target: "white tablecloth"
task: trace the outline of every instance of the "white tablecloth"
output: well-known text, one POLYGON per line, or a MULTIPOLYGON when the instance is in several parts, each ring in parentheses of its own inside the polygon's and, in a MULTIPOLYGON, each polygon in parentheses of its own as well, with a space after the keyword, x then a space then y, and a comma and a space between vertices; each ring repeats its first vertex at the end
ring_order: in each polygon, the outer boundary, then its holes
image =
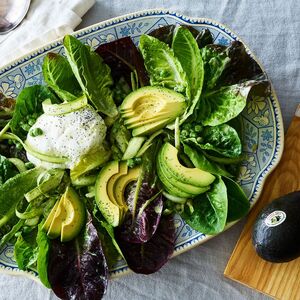
MULTIPOLYGON (((188 16, 212 18, 226 24, 236 32, 256 54, 266 70, 276 90, 280 102, 286 129, 292 117, 297 104, 300 100, 300 0, 277 0, 269 1, 253 0, 249 1, 233 0, 193 0, 153 1, 141 0, 116 0, 102 1, 98 0, 95 6, 86 14, 80 27, 81 28, 103 20, 127 13, 148 8, 163 7, 177 11, 188 16)), ((119 299, 206 299, 228 299, 232 300, 251 299, 270 299, 265 296, 246 287, 225 278, 223 272, 235 244, 242 229, 243 223, 239 223, 223 234, 192 250, 173 259, 157 273, 149 276, 137 275, 129 275, 110 282, 107 293, 104 299, 108 300, 119 299)), ((0 300, 13 300, 17 299, 28 300, 39 300, 56 299, 53 293, 37 283, 25 278, 5 275, 0 275, 0 300)))

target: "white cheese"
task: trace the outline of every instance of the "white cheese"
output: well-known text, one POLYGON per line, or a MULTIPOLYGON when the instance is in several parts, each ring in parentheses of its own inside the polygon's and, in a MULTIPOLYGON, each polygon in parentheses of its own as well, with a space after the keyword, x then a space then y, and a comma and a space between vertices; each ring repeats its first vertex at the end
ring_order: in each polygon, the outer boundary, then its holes
POLYGON ((79 161, 80 157, 92 151, 103 149, 102 145, 106 134, 106 125, 101 117, 90 105, 73 112, 57 116, 53 116, 44 114, 39 117, 31 129, 40 128, 43 132, 43 134, 35 137, 31 136, 29 131, 26 142, 36 151, 45 154, 58 157, 68 157, 68 162, 64 164, 56 164, 44 162, 40 160, 28 153, 27 154, 28 160, 38 166, 42 166, 46 168, 68 168, 70 169, 79 161))

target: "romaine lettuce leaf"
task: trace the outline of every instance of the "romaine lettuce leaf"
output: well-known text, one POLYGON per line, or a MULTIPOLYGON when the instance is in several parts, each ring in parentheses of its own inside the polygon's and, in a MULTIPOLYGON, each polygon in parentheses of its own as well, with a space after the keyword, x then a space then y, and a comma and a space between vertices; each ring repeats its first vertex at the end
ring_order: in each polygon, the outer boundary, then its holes
POLYGON ((230 62, 230 57, 229 59, 228 55, 222 46, 213 44, 212 45, 208 45, 202 49, 201 48, 201 53, 203 60, 204 64, 205 76, 205 81, 204 86, 205 90, 212 90, 217 84, 217 82, 227 66, 230 62))
POLYGON ((85 93, 96 109, 106 115, 113 117, 117 115, 118 113, 117 109, 112 97, 112 92, 111 88, 113 84, 110 68, 104 63, 102 58, 89 47, 83 44, 73 36, 67 35, 64 39, 64 45, 67 58, 75 76, 84 93, 85 93))
POLYGON ((140 38, 139 48, 141 52, 144 59, 144 63, 149 76, 151 85, 156 86, 162 86, 167 88, 172 89, 178 92, 185 93, 188 85, 187 78, 185 73, 178 59, 174 55, 173 49, 170 49, 168 45, 153 37, 146 35, 142 35, 140 38))
POLYGON ((250 80, 237 84, 229 86, 224 86, 217 90, 213 90, 204 94, 203 95, 197 107, 198 111, 198 121, 202 122, 203 125, 212 126, 216 126, 225 123, 239 115, 245 107, 248 98, 252 89, 256 88, 260 88, 260 85, 264 85, 265 81, 250 80))
POLYGON ((40 281, 48 288, 52 288, 48 280, 48 272, 47 274, 48 266, 49 253, 50 245, 50 241, 48 237, 46 232, 43 229, 43 223, 38 224, 38 230, 36 239, 38 251, 37 252, 37 270, 39 277, 40 281))
MULTIPOLYGON (((160 27, 151 31, 150 31, 149 35, 154 37, 167 44, 171 46, 173 38, 174 32, 178 26, 179 25, 168 25, 166 26, 160 27)), ((180 25, 182 27, 186 28, 191 32, 195 39, 200 49, 204 47, 209 44, 213 44, 213 38, 211 33, 209 29, 204 29, 200 31, 191 26, 184 25, 180 25)))
POLYGON ((78 98, 82 92, 82 91, 76 79, 68 62, 66 58, 56 53, 48 53, 45 58, 43 64, 42 69, 45 82, 52 88, 59 97, 61 99, 64 101, 72 101, 78 98))
POLYGON ((196 41, 189 29, 180 26, 176 28, 174 34, 172 44, 172 48, 182 67, 187 76, 188 85, 186 94, 187 94, 189 101, 189 105, 185 113, 181 119, 181 123, 192 114, 201 94, 204 76, 204 68, 202 58, 196 41))
POLYGON ((223 124, 211 127, 205 127, 201 135, 201 140, 199 141, 195 138, 189 138, 184 141, 191 143, 199 147, 203 150, 208 150, 216 153, 222 156, 232 158, 240 156, 242 152, 242 147, 240 139, 235 129, 230 126, 226 124, 223 124))

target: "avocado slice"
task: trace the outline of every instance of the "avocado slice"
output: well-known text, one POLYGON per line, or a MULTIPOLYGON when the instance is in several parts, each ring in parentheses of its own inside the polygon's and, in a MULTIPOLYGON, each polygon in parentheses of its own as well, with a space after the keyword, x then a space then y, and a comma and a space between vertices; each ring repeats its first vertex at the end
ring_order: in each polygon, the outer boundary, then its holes
POLYGON ((192 195, 194 196, 197 195, 204 193, 208 190, 209 190, 210 186, 201 187, 192 185, 190 184, 179 181, 176 177, 174 177, 173 173, 170 173, 166 168, 165 170, 164 164, 159 158, 158 161, 159 163, 165 178, 174 186, 175 186, 182 191, 192 195))
POLYGON ((161 166, 161 165, 157 160, 157 172, 158 176, 166 191, 171 195, 183 198, 191 198, 195 196, 193 195, 185 192, 181 190, 175 185, 172 184, 168 179, 164 173, 164 171, 161 166))
POLYGON ((184 96, 167 88, 146 86, 148 87, 143 87, 129 94, 124 100, 120 108, 120 112, 125 121, 127 128, 134 128, 133 132, 133 136, 146 135, 164 127, 164 126, 173 121, 184 112, 186 108, 186 104, 184 96))
POLYGON ((85 222, 86 213, 84 204, 81 200, 78 195, 73 188, 67 187, 66 191, 63 198, 63 204, 66 211, 66 217, 61 225, 61 242, 66 242, 71 240, 76 237, 79 233, 85 222))
POLYGON ((110 179, 113 175, 119 174, 119 161, 113 161, 108 163, 105 167, 102 168, 97 178, 95 186, 95 199, 98 207, 104 217, 108 223, 114 227, 119 225, 122 217, 121 213, 121 209, 117 203, 114 197, 110 198, 108 194, 107 186, 110 179))
POLYGON ((164 127, 172 121, 172 119, 166 119, 159 121, 144 125, 141 126, 137 128, 133 129, 132 134, 133 136, 137 136, 146 135, 150 134, 164 127))
POLYGON ((122 221, 128 208, 123 198, 122 199, 118 198, 118 200, 115 196, 115 193, 114 193, 116 181, 121 177, 127 174, 128 170, 128 167, 126 162, 121 162, 119 165, 119 172, 111 177, 108 182, 107 187, 107 193, 109 198, 120 207, 121 211, 120 212, 120 217, 122 221))
MULTIPOLYGON (((117 180, 121 177, 127 174, 128 170, 128 167, 126 162, 121 162, 119 165, 119 172, 112 176, 109 180, 107 184, 107 193, 110 199, 116 199, 114 195, 115 186, 114 188, 114 186, 117 180)), ((124 206, 124 201, 119 202, 115 201, 119 206, 124 206)))
POLYGON ((60 237, 62 242, 68 241, 76 237, 79 233, 85 221, 85 208, 84 204, 80 199, 75 190, 70 187, 67 187, 66 191, 56 203, 52 209, 43 226, 43 230, 47 231, 47 236, 52 239, 60 237))
POLYGON ((127 122, 125 121, 124 123, 128 129, 132 129, 155 122, 168 119, 169 113, 161 113, 163 114, 159 114, 155 117, 154 117, 147 119, 142 120, 142 119, 139 120, 135 119, 135 121, 133 118, 131 119, 127 122))
POLYGON ((206 187, 210 185, 214 181, 215 177, 211 174, 205 171, 201 170, 197 168, 188 168, 182 165, 181 164, 178 159, 178 150, 173 146, 169 143, 165 143, 160 150, 158 155, 160 160, 164 167, 173 177, 177 178, 178 181, 192 185, 200 187, 206 187))
POLYGON ((56 211, 60 201, 57 201, 50 212, 45 222, 42 227, 42 229, 46 232, 48 232, 49 228, 56 213, 56 211))
POLYGON ((61 227, 62 223, 67 217, 67 211, 63 205, 64 201, 65 194, 63 194, 60 200, 59 200, 57 208, 54 216, 51 222, 51 224, 48 230, 47 235, 49 238, 53 239, 58 238, 61 234, 61 227))
POLYGON ((141 171, 141 167, 139 166, 138 166, 128 170, 128 173, 119 178, 115 183, 114 188, 114 193, 117 203, 124 203, 124 194, 126 186, 131 182, 137 180, 139 176, 141 171))

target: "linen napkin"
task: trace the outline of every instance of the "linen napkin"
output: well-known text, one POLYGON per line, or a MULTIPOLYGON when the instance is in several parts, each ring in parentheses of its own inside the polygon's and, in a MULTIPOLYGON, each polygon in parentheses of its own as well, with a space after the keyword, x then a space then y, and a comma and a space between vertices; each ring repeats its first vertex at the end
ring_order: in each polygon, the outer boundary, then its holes
POLYGON ((73 32, 74 28, 79 25, 82 20, 81 18, 94 4, 96 0, 32 0, 30 8, 26 17, 20 25, 13 31, 5 35, 0 35, 0 67, 1 67, 22 56, 44 45, 69 33, 73 32))

